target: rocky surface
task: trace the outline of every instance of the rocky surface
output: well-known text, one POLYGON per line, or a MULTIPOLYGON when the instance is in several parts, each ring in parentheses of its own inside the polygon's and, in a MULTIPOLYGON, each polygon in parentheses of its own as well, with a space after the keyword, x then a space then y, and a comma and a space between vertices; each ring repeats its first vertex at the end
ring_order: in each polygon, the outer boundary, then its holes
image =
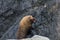
POLYGON ((37 35, 35 35, 31 38, 23 39, 21 40, 51 40, 47 37, 37 35))
MULTIPOLYGON (((31 38, 21 39, 18 40, 50 40, 48 37, 41 36, 37 35, 35 35, 31 38)), ((9 40, 17 40, 17 39, 6 39, 9 40)))
MULTIPOLYGON (((60 33, 59 31, 60 29, 58 30, 57 30, 60 26, 57 25, 58 21, 57 23, 57 17, 58 13, 57 13, 60 6, 58 8, 58 5, 57 5, 59 1, 59 0, 56 2, 56 0, 0 0, 0 39, 3 40, 10 39, 10 38, 12 39, 16 39, 16 32, 19 26, 18 27, 19 22, 23 16, 28 15, 33 15, 35 18, 36 16, 37 22, 32 25, 34 29, 30 31, 33 33, 29 35, 26 36, 31 37, 33 35, 37 35, 35 34, 48 37, 52 40, 60 40, 59 38, 60 36, 59 37, 60 33)), ((59 18, 58 19, 59 21, 59 18)))

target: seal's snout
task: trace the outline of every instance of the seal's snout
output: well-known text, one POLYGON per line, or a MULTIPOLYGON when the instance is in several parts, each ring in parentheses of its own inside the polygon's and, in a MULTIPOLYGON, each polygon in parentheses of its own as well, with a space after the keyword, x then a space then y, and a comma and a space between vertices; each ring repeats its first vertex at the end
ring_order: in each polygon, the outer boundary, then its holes
POLYGON ((33 18, 33 22, 36 22, 36 18, 33 18))

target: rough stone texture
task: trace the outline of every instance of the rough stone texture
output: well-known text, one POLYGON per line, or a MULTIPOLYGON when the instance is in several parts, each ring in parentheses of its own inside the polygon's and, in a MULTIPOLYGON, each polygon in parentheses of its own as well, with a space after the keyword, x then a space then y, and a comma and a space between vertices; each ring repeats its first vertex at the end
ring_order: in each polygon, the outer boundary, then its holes
MULTIPOLYGON (((60 33, 59 31, 60 29, 58 30, 57 30, 60 26, 57 25, 58 21, 57 23, 57 17, 56 19, 57 14, 58 10, 57 12, 58 8, 58 4, 57 6, 56 4, 56 0, 0 0, 0 36, 1 40, 11 39, 9 38, 13 39, 14 37, 16 40, 16 32, 19 26, 18 27, 19 22, 23 16, 28 15, 33 15, 35 18, 36 16, 37 22, 32 25, 34 29, 30 31, 33 33, 29 35, 26 36, 31 37, 31 35, 37 35, 35 34, 48 37, 52 40, 59 40, 60 35, 59 37, 60 33), (57 28, 57 26, 58 26, 58 27, 57 28)), ((57 0, 58 3, 59 0, 57 0)), ((60 7, 60 6, 59 5, 59 7, 60 7)), ((58 19, 59 21, 59 18, 58 19)))
MULTIPOLYGON (((34 35, 32 38, 20 39, 19 40, 51 40, 47 37, 36 35, 34 35)), ((17 40, 19 39, 6 39, 9 40, 17 40)))

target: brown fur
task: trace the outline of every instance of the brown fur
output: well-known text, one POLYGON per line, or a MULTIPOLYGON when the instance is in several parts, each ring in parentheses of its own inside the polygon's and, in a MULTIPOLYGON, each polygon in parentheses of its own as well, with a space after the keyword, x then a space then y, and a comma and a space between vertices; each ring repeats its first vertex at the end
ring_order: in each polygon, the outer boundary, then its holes
POLYGON ((26 38, 26 34, 27 35, 29 30, 32 28, 32 24, 35 20, 35 18, 30 15, 23 17, 19 24, 19 27, 17 33, 17 38, 20 39, 26 38))

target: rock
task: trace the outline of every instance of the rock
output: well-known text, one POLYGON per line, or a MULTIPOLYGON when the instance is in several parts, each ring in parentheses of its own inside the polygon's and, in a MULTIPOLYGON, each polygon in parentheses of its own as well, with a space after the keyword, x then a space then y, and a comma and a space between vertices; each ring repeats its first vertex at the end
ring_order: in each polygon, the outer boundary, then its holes
POLYGON ((35 35, 31 38, 21 39, 24 40, 51 40, 47 37, 36 35, 35 35))
MULTIPOLYGON (((40 36, 39 35, 34 35, 32 38, 21 39, 21 40, 51 40, 48 37, 40 36)), ((18 39, 7 39, 7 40, 18 40, 18 39)), ((20 40, 20 39, 19 40, 20 40)))
POLYGON ((47 37, 37 35, 35 35, 30 39, 35 40, 51 40, 47 37))

